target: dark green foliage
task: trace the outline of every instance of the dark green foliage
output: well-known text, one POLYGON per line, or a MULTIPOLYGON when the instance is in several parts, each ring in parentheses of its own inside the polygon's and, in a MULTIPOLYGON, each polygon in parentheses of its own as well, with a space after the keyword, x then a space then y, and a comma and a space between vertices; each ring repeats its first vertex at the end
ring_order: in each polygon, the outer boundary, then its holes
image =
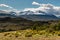
POLYGON ((10 31, 14 31, 11 29, 7 30, 10 31))
POLYGON ((60 34, 57 35, 60 36, 60 34))
POLYGON ((46 22, 42 22, 38 23, 40 22, 35 22, 35 23, 32 27, 33 30, 47 30, 47 32, 59 31, 60 29, 60 21, 48 21, 46 22))
POLYGON ((8 31, 4 29, 0 29, 0 32, 6 32, 8 31))

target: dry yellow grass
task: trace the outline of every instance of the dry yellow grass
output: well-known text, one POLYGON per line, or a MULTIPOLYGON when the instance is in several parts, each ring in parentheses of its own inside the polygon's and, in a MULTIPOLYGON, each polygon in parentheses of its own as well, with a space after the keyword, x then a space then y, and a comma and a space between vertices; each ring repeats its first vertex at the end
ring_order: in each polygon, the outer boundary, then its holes
POLYGON ((25 37, 23 34, 18 36, 15 35, 16 31, 11 31, 13 32, 6 32, 0 33, 0 40, 60 40, 60 37, 58 36, 48 36, 50 37, 43 36, 39 36, 37 33, 35 36, 29 37, 25 37))

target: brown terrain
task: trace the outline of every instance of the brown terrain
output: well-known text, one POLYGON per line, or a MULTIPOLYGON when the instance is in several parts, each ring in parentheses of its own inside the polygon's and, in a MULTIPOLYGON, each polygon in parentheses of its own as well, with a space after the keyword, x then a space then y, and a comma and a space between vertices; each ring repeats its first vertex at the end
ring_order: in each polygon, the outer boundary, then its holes
POLYGON ((40 29, 38 30, 38 28, 37 29, 34 26, 42 26, 42 25, 47 25, 48 26, 50 25, 51 26, 51 24, 53 24, 52 26, 56 25, 58 23, 58 21, 54 21, 54 22, 50 21, 49 22, 45 21, 44 22, 38 22, 36 21, 36 22, 34 22, 30 20, 26 20, 26 19, 18 18, 17 20, 16 18, 12 18, 12 19, 8 17, 1 20, 0 20, 0 40, 60 40, 60 31, 58 31, 56 33, 55 32, 52 32, 53 30, 51 31, 51 28, 48 28, 48 30, 47 31, 50 29, 50 31, 51 33, 55 33, 55 35, 54 34, 51 34, 47 32, 45 32, 45 30, 44 31, 41 31, 42 29, 41 30, 40 29), (32 31, 31 28, 34 28, 32 31), (59 33, 58 35, 57 33, 59 33), (44 33, 46 33, 44 34, 44 33), (48 36, 48 35, 50 35, 48 36), (37 25, 38 24, 38 25, 37 25), (30 29, 30 30, 29 29, 30 29), (35 30, 35 31, 34 31, 35 30), (39 32, 38 31, 39 31, 39 32), (43 34, 43 35, 42 35, 43 34), (59 35, 59 36, 58 36, 59 35))

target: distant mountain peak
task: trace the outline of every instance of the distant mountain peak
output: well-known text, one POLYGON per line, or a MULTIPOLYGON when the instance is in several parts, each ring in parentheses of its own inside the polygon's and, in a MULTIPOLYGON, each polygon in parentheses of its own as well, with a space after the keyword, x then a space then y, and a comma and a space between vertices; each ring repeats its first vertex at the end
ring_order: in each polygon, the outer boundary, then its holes
POLYGON ((45 13, 47 12, 40 11, 40 10, 35 12, 31 11, 22 11, 18 13, 12 11, 8 12, 7 12, 0 10, 0 17, 6 17, 17 18, 18 17, 23 18, 28 20, 37 21, 41 21, 54 20, 58 20, 58 17, 54 16, 56 15, 50 14, 45 13), (17 14, 18 14, 18 15, 17 16, 17 14))

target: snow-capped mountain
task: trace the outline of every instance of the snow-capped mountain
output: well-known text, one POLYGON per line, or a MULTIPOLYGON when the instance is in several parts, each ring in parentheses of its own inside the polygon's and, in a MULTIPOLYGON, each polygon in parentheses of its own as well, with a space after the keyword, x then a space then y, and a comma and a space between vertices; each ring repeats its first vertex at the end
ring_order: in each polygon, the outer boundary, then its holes
POLYGON ((12 12, 8 12, 6 11, 0 10, 0 18, 9 17, 16 17, 16 13, 11 11, 12 12))
POLYGON ((52 14, 49 14, 45 12, 41 11, 35 11, 37 12, 29 11, 23 11, 25 12, 20 12, 19 18, 20 17, 30 20, 37 21, 41 21, 54 20, 58 20, 59 18, 52 14))
POLYGON ((20 17, 28 20, 37 21, 41 21, 54 20, 58 20, 59 18, 52 14, 47 14, 46 12, 40 11, 32 12, 34 11, 22 11, 18 13, 12 11, 8 12, 1 10, 0 11, 0 18, 5 17, 10 17, 15 18, 20 17), (17 16, 17 14, 18 14, 18 15, 17 16))

